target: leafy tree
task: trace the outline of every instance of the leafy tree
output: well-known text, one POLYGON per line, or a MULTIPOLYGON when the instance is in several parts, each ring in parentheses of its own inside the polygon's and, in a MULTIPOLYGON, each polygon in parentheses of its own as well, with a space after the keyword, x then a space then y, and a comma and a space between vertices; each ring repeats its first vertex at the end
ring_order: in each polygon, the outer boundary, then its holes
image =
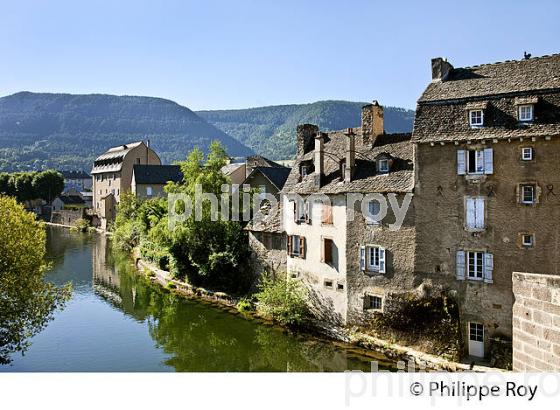
POLYGON ((275 280, 264 278, 259 287, 260 291, 255 296, 258 302, 258 309, 270 316, 275 320, 282 324, 292 326, 298 326, 304 324, 311 316, 308 303, 308 292, 299 281, 293 280, 288 280, 284 278, 279 278, 275 280))
POLYGON ((64 188, 64 178, 61 173, 54 170, 47 170, 36 174, 35 174, 32 180, 32 186, 35 198, 39 198, 43 199, 49 203, 58 196, 60 195, 64 188))
POLYGON ((13 183, 15 190, 16 196, 19 201, 24 201, 31 200, 36 198, 32 183, 34 175, 33 173, 18 173, 13 175, 13 183))
POLYGON ((51 318, 54 310, 62 307, 65 301, 69 298, 71 291, 69 285, 63 288, 58 288, 51 284, 44 282, 43 277, 47 266, 44 259, 45 255, 46 234, 43 225, 35 220, 35 216, 25 211, 21 205, 17 203, 15 199, 0 195, 0 364, 10 363, 10 354, 17 351, 25 351, 29 345, 28 338, 41 331, 51 318))

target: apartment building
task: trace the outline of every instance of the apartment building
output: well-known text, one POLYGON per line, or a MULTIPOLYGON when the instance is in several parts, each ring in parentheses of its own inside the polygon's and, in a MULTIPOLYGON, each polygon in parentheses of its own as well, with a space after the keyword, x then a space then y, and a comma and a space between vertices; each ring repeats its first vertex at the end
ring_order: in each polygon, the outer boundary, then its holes
POLYGON ((415 189, 416 234, 415 269, 418 280, 428 280, 439 283, 457 293, 466 353, 476 357, 484 357, 488 353, 492 340, 499 336, 512 337, 512 272, 518 271, 560 274, 560 135, 560 54, 536 58, 459 68, 440 58, 432 59, 432 80, 418 101, 412 141, 415 147, 416 178, 415 189))
POLYGON ((138 164, 161 165, 161 161, 157 154, 149 147, 149 143, 140 141, 111 148, 101 155, 96 158, 91 172, 93 179, 93 209, 100 221, 100 228, 107 229, 109 223, 114 220, 116 213, 116 206, 118 203, 121 195, 125 192, 130 191, 133 172, 133 166, 138 164))

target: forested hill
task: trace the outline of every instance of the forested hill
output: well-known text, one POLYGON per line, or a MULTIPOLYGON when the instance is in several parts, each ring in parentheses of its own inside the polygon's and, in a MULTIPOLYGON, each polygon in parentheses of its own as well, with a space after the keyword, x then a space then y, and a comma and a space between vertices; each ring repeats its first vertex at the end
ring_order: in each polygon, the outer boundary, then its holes
MULTIPOLYGON (((281 159, 292 158, 295 154, 296 125, 304 123, 310 123, 317 124, 323 130, 338 130, 350 127, 359 127, 361 120, 361 107, 367 103, 344 101, 321 101, 309 104, 283 105, 247 109, 207 111, 198 111, 197 114, 236 139, 256 152, 272 159, 281 159)), ((414 116, 414 111, 395 107, 384 107, 385 130, 390 133, 395 132, 408 132, 412 131, 414 116)))
POLYGON ((187 108, 169 100, 150 97, 120 96, 95 94, 91 95, 79 95, 20 92, 0 99, 0 171, 10 171, 49 168, 90 170, 94 158, 110 147, 133 141, 150 139, 152 146, 166 163, 185 158, 188 151, 197 145, 205 149, 213 139, 221 140, 230 155, 237 156, 251 155, 252 150, 207 122, 187 108))

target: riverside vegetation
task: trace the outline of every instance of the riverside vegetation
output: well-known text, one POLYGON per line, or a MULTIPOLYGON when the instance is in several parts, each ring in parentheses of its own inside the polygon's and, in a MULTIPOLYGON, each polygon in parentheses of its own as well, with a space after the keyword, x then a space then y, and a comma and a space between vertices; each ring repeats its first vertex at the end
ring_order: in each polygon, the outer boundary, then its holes
MULTIPOLYGON (((195 218, 193 214, 170 230, 168 224, 168 204, 166 198, 156 198, 140 201, 133 194, 122 194, 113 228, 113 241, 117 248, 129 252, 138 247, 142 256, 162 269, 170 272, 175 279, 186 282, 194 286, 225 292, 245 298, 239 306, 240 310, 256 309, 263 314, 284 325, 297 326, 305 324, 311 316, 307 307, 307 292, 299 283, 285 280, 273 281, 266 278, 259 283, 261 272, 254 272, 249 264, 250 256, 247 237, 241 222, 220 219, 212 221, 210 201, 202 201, 202 218, 195 218)), ((194 204, 195 186, 200 185, 203 192, 222 196, 221 185, 231 182, 220 170, 227 162, 228 156, 223 146, 215 140, 209 147, 209 152, 206 156, 197 147, 189 153, 185 161, 179 163, 184 177, 180 183, 168 183, 164 190, 169 193, 180 193, 188 195, 194 204)))

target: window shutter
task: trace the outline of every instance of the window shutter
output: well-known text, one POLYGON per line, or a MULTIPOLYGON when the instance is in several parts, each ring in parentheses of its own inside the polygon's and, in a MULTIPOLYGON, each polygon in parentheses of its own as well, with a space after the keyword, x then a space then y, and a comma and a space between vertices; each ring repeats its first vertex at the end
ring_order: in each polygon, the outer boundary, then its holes
POLYGON ((291 201, 292 205, 294 220, 294 222, 298 222, 297 208, 297 204, 296 201, 291 201))
POLYGON ((303 259, 307 258, 306 257, 306 250, 305 246, 306 240, 305 242, 305 237, 301 236, 300 237, 300 257, 303 259))
POLYGON ((380 247, 379 250, 379 273, 386 273, 386 267, 385 254, 386 256, 385 248, 380 247))
POLYGON ((366 267, 366 250, 365 246, 360 246, 360 255, 359 253, 360 259, 360 269, 361 271, 365 271, 366 267))
POLYGON ((487 148, 485 149, 484 150, 484 173, 487 174, 493 174, 493 149, 491 148, 487 148))
POLYGON ((456 254, 456 278, 459 280, 464 280, 465 278, 465 252, 461 250, 458 250, 456 254))
POLYGON ((481 229, 485 228, 485 199, 483 198, 477 198, 475 201, 475 211, 476 223, 475 227, 481 229))
POLYGON ((332 253, 333 243, 331 239, 324 239, 324 262, 328 263, 332 263, 332 253))
POLYGON ((289 236, 288 234, 286 243, 287 247, 287 252, 289 256, 292 256, 292 238, 293 238, 290 234, 289 236))
POLYGON ((475 228, 476 226, 476 203, 474 198, 467 198, 466 201, 466 226, 469 228, 475 228))
POLYGON ((327 241, 325 238, 321 238, 321 252, 320 259, 322 263, 324 263, 326 259, 326 249, 327 241))
POLYGON ((465 175, 466 173, 466 151, 464 150, 458 150, 457 153, 457 174, 460 175, 465 175))
POLYGON ((305 204, 306 209, 305 218, 306 223, 310 224, 312 222, 311 218, 312 214, 312 202, 308 200, 305 204))
POLYGON ((493 283, 493 269, 494 265, 493 260, 493 254, 489 253, 485 253, 484 256, 484 282, 489 283, 493 283))

